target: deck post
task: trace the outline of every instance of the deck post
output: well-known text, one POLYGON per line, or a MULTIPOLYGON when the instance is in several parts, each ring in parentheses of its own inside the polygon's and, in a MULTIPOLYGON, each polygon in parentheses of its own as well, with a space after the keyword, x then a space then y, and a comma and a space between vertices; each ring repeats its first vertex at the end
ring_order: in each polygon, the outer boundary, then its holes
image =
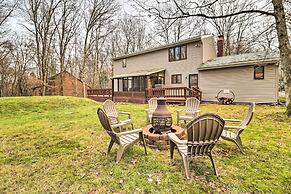
POLYGON ((145 99, 144 103, 148 102, 147 101, 147 90, 148 86, 147 81, 147 76, 144 76, 144 87, 145 95, 145 99))
POLYGON ((114 101, 114 79, 112 77, 112 96, 111 94, 112 97, 112 101, 114 101))
POLYGON ((147 101, 147 87, 145 90, 145 104, 147 101))

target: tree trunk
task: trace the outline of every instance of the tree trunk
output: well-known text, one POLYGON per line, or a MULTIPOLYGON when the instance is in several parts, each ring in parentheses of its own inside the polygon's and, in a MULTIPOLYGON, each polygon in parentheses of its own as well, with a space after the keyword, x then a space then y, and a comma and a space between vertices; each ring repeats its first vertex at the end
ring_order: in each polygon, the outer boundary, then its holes
POLYGON ((60 48, 61 53, 60 51, 60 77, 61 81, 60 90, 60 95, 63 96, 64 96, 64 74, 63 76, 64 72, 65 68, 64 69, 65 61, 65 51, 61 49, 60 48))
POLYGON ((60 73, 61 71, 60 76, 61 81, 60 88, 60 95, 63 96, 64 96, 64 83, 63 79, 64 79, 63 73, 64 69, 63 71, 63 66, 61 63, 60 73))
POLYGON ((291 49, 287 30, 285 14, 282 0, 272 0, 273 5, 274 7, 274 11, 276 23, 277 36, 278 36, 280 54, 281 62, 283 69, 284 78, 285 84, 286 100, 287 112, 288 116, 291 116, 291 106, 290 102, 291 94, 291 49))

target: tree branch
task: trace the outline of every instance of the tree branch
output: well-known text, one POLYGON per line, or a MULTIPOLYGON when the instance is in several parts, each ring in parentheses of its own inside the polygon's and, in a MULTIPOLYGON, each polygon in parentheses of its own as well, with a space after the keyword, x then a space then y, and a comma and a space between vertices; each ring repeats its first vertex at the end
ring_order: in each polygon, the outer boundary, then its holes
POLYGON ((274 13, 272 13, 260 10, 245 10, 233 13, 222 15, 215 16, 213 15, 208 15, 201 13, 193 14, 187 13, 183 11, 183 13, 182 15, 167 17, 169 16, 163 16, 157 8, 151 8, 150 7, 149 12, 151 9, 157 11, 158 16, 163 19, 176 19, 180 18, 197 17, 202 17, 208 19, 216 19, 229 17, 243 14, 250 13, 254 13, 262 15, 274 16, 274 13))
POLYGON ((0 25, 0 26, 3 25, 3 24, 10 16, 15 9, 17 5, 17 2, 15 2, 11 9, 9 11, 3 18, 2 20, 1 18, 0 25))

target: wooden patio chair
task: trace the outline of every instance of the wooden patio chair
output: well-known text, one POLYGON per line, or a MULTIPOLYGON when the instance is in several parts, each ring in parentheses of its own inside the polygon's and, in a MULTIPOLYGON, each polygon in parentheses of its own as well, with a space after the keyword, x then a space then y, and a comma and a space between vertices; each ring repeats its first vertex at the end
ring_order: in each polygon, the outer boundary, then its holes
POLYGON ((200 111, 199 108, 200 102, 197 98, 193 97, 189 98, 188 97, 185 103, 185 110, 179 109, 181 110, 177 110, 177 125, 179 126, 180 121, 183 120, 186 125, 187 121, 189 121, 193 120, 197 116, 200 111), (186 114, 182 115, 181 114, 183 110, 185 113, 186 114))
POLYGON ((97 114, 101 123, 103 127, 111 138, 110 142, 108 147, 107 154, 109 154, 112 147, 115 142, 119 147, 117 154, 116 163, 120 161, 125 150, 133 145, 139 141, 143 144, 144 149, 146 156, 147 154, 146 145, 143 134, 142 129, 134 129, 130 131, 122 132, 115 132, 111 127, 111 125, 109 119, 105 113, 100 107, 97 111, 97 114))
POLYGON ((157 106, 157 99, 158 98, 154 97, 149 100, 148 101, 148 109, 145 109, 146 113, 147 123, 148 126, 151 122, 151 120, 153 112, 156 110, 157 106))
POLYGON ((240 135, 248 125, 251 121, 253 117, 255 109, 255 104, 256 103, 252 102, 249 107, 248 111, 245 117, 241 122, 241 120, 233 119, 223 119, 227 122, 236 122, 241 124, 234 126, 225 125, 224 130, 223 130, 221 138, 226 140, 234 142, 237 146, 242 154, 244 154, 244 152, 240 135), (235 132, 232 132, 233 131, 235 132))
POLYGON ((187 140, 181 140, 173 133, 168 134, 170 142, 170 156, 172 160, 173 158, 174 148, 177 147, 180 154, 183 160, 186 176, 188 180, 190 178, 189 173, 190 175, 189 168, 189 161, 191 157, 202 156, 207 156, 210 158, 214 171, 215 175, 218 176, 218 175, 212 155, 211 151, 216 144, 220 137, 224 127, 225 121, 217 115, 211 113, 207 113, 197 117, 187 125, 187 140))
POLYGON ((131 128, 133 129, 133 126, 131 117, 131 113, 127 112, 117 112, 116 108, 115 107, 115 103, 109 99, 107 99, 103 104, 103 108, 106 114, 110 120, 111 127, 114 128, 119 128, 120 131, 122 131, 124 127, 125 127, 130 124, 131 124, 131 128), (123 120, 120 120, 119 117, 121 115, 127 115, 127 119, 123 120))

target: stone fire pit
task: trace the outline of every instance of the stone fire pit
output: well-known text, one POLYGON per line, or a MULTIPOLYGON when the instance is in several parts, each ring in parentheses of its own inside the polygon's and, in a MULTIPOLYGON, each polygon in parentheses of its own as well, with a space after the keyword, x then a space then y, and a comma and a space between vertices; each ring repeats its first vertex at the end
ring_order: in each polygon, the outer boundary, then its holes
POLYGON ((174 132, 179 138, 180 139, 184 139, 185 135, 185 133, 184 129, 178 126, 173 125, 171 131, 165 132, 160 134, 156 133, 152 130, 152 125, 148 125, 143 129, 143 133, 148 147, 159 149, 162 150, 169 149, 169 144, 168 133, 170 132, 174 132))

